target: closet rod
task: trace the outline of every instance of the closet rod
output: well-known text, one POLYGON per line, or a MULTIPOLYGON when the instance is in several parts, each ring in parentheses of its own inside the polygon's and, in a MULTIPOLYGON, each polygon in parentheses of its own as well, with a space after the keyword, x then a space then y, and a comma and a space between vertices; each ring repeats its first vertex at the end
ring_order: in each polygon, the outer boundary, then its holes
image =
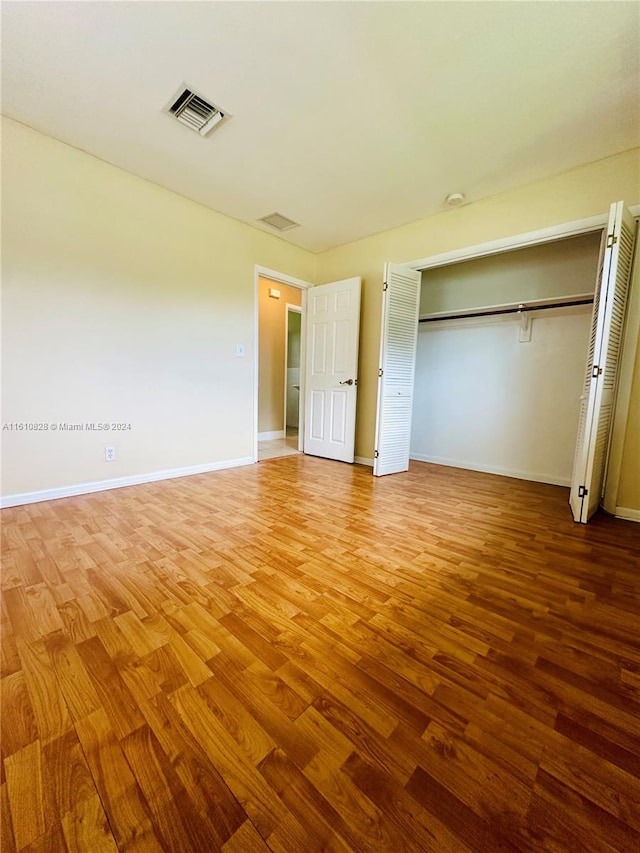
POLYGON ((489 310, 478 310, 465 313, 453 313, 448 315, 444 314, 438 316, 428 317, 423 317, 419 319, 419 323, 456 319, 464 319, 478 317, 484 317, 532 311, 540 311, 555 308, 576 306, 592 304, 595 298, 592 296, 568 301, 562 301, 540 305, 536 305, 528 306, 524 303, 512 307, 489 310))

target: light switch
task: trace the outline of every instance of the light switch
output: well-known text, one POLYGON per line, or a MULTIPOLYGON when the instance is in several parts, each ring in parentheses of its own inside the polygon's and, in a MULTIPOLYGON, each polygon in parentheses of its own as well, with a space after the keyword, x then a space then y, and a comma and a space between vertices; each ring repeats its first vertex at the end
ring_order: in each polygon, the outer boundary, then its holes
POLYGON ((236 347, 236 357, 244 357, 245 355, 245 344, 241 343, 238 343, 236 347))

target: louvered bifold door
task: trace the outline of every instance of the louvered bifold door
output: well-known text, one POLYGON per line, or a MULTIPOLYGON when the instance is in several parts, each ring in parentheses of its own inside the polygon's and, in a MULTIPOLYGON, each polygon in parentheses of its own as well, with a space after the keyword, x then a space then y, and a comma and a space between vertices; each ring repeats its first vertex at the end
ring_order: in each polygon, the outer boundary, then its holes
POLYGON ((406 471, 409 466, 409 456, 417 338, 421 272, 399 265, 385 264, 378 390, 378 400, 373 474, 377 476, 406 471))
POLYGON ((619 360, 625 319, 635 231, 634 220, 621 201, 611 206, 600 270, 596 286, 592 327, 571 489, 570 503, 575 521, 586 523, 599 506, 603 490, 616 392, 619 360))
POLYGON ((595 357, 596 342, 598 337, 598 323, 600 319, 600 297, 601 293, 603 268, 607 238, 607 231, 603 232, 595 287, 591 329, 581 402, 570 495, 570 505, 575 522, 581 521, 586 472, 586 454, 588 437, 587 424, 590 420, 596 393, 592 393, 592 374, 595 357))

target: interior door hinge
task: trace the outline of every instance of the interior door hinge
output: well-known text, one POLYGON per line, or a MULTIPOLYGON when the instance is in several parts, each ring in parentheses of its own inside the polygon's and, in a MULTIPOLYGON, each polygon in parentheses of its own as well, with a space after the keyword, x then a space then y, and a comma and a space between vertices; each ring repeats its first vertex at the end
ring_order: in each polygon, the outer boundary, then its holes
POLYGON ((589 491, 588 490, 585 486, 581 485, 578 490, 578 497, 584 497, 588 496, 589 491))
POLYGON ((386 292, 388 289, 388 283, 386 282, 384 282, 383 287, 383 292, 386 292))
POLYGON ((383 376, 384 372, 382 368, 379 369, 379 375, 378 373, 379 378, 383 376))
POLYGON ((374 453, 374 458, 379 458, 379 454, 378 450, 375 450, 374 453))
POLYGON ((593 366, 592 374, 592 378, 596 378, 600 375, 602 374, 602 368, 597 365, 593 366))
POLYGON ((617 237, 612 233, 607 236, 607 240, 606 247, 608 248, 612 248, 615 244, 617 241, 617 237))

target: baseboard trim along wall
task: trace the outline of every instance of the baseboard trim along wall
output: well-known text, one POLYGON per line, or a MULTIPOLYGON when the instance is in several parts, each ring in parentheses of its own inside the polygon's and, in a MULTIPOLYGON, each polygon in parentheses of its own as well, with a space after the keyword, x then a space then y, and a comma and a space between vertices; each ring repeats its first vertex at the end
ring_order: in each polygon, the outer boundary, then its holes
POLYGON ((537 472, 507 469, 494 468, 489 466, 481 466, 469 463, 463 461, 417 454, 411 454, 409 459, 413 460, 476 471, 530 481, 563 486, 570 486, 570 478, 559 478, 556 476, 537 472))
POLYGON ((356 456, 354 458, 355 463, 371 467, 373 467, 374 460, 371 458, 356 456))
POLYGON ((614 515, 618 518, 631 521, 640 522, 640 509, 628 508, 616 506, 614 515))
POLYGON ((276 430, 263 432, 258 433, 258 441, 263 441, 281 439, 285 438, 285 434, 284 430, 276 430))
POLYGON ((39 491, 4 496, 0 497, 0 508, 5 508, 75 496, 152 482, 211 472, 251 464, 255 461, 252 457, 236 459, 141 474, 107 480, 83 483, 39 491))

